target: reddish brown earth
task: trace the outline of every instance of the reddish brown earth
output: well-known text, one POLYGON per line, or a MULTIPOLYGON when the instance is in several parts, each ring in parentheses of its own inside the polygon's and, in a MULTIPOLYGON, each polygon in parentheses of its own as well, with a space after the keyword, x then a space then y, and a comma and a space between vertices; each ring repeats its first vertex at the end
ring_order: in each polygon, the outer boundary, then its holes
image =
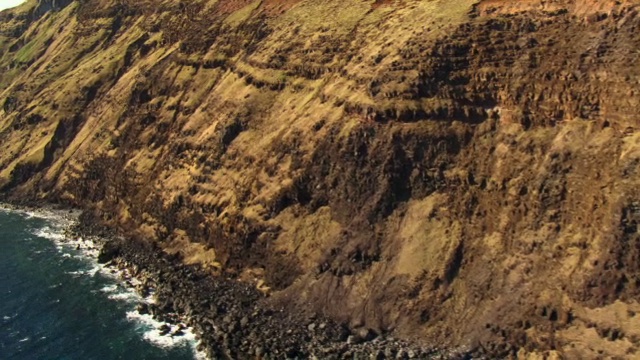
POLYGON ((301 0, 264 0, 261 6, 264 13, 268 16, 276 16, 282 14, 297 4, 301 2, 301 0))
POLYGON ((96 220, 132 238, 156 243, 188 264, 200 264, 215 276, 223 275, 254 284, 272 296, 270 301, 296 305, 302 311, 315 311, 358 328, 369 328, 418 341, 483 349, 495 355, 527 358, 637 358, 640 344, 640 249, 639 136, 640 90, 640 19, 637 1, 261 1, 171 1, 126 3, 108 0, 89 0, 51 9, 47 0, 0 13, 0 127, 0 186, 6 200, 55 202, 86 209, 96 220))

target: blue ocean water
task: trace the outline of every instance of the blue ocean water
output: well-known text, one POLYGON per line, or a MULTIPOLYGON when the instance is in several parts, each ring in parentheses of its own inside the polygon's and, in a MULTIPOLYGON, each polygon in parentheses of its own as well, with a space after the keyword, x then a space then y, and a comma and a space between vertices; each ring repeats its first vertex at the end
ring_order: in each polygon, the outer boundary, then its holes
POLYGON ((194 349, 195 341, 191 333, 181 337, 160 336, 157 323, 149 317, 137 314, 134 309, 141 299, 131 290, 125 287, 109 270, 98 265, 93 257, 97 251, 91 244, 67 242, 63 234, 65 220, 61 217, 39 213, 35 215, 23 212, 0 209, 0 359, 76 359, 80 360, 95 359, 103 360, 116 359, 170 359, 174 360, 193 359, 197 355, 194 349))

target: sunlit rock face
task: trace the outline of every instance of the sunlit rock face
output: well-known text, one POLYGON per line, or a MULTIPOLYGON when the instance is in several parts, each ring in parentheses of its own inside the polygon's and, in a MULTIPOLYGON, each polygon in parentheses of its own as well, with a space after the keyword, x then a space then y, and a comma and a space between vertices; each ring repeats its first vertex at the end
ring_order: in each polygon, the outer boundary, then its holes
POLYGON ((291 299, 299 307, 320 312, 351 325, 447 345, 480 347, 495 355, 594 357, 636 358, 640 333, 638 310, 640 246, 637 225, 640 220, 638 115, 640 26, 636 1, 284 1, 135 1, 88 0, 84 1, 33 1, 0 14, 0 185, 7 200, 57 202, 86 209, 96 220, 132 238, 152 241, 191 264, 202 264, 213 273, 257 283, 276 299, 291 299))

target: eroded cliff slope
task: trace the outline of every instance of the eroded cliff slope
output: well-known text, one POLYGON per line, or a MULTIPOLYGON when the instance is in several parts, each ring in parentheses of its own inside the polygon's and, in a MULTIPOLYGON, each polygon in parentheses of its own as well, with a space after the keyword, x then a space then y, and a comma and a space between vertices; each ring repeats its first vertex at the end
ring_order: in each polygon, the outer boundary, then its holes
POLYGON ((185 262, 271 287, 273 300, 284 299, 351 324, 441 344, 478 346, 497 354, 563 354, 569 358, 617 357, 636 358, 640 349, 640 237, 637 226, 640 219, 640 135, 636 134, 640 104, 640 20, 637 1, 392 0, 195 0, 135 1, 101 0, 65 1, 40 0, 0 13, 0 186, 6 199, 57 202, 86 209, 98 220, 132 238, 158 242, 167 252, 180 254, 185 262))

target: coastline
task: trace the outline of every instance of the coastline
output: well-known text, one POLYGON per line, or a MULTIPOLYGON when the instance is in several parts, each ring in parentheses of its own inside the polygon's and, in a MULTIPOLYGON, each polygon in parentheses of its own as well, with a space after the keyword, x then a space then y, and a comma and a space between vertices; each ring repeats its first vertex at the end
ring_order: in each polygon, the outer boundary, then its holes
POLYGON ((184 325, 172 325, 155 318, 148 314, 141 314, 138 310, 142 304, 149 304, 155 301, 152 290, 146 297, 139 291, 140 280, 130 274, 130 269, 117 267, 113 264, 99 264, 98 259, 99 253, 107 238, 93 235, 83 236, 78 231, 78 222, 80 211, 45 206, 39 207, 32 206, 26 207, 0 203, 0 212, 9 212, 18 214, 27 218, 37 218, 45 220, 50 223, 32 234, 51 242, 62 258, 74 257, 87 266, 67 273, 77 277, 91 277, 99 276, 109 283, 98 290, 105 298, 120 303, 126 313, 122 319, 135 324, 139 337, 152 346, 170 351, 175 348, 189 347, 195 360, 200 360, 208 359, 202 351, 197 350, 198 343, 193 329, 184 325), (170 331, 164 331, 165 326, 170 331))
POLYGON ((173 322, 177 319, 194 328, 199 337, 201 350, 210 358, 236 359, 241 358, 295 358, 328 359, 355 358, 392 359, 425 359, 429 358, 460 359, 468 357, 467 351, 444 351, 440 349, 421 346, 375 333, 371 330, 353 331, 346 326, 316 315, 303 315, 282 307, 274 307, 256 288, 234 280, 212 277, 200 268, 181 264, 177 259, 169 257, 152 245, 120 240, 110 240, 103 248, 102 256, 111 255, 102 259, 122 269, 128 269, 140 282, 140 291, 144 293, 150 288, 155 290, 156 303, 148 305, 148 312, 162 321, 173 322))
POLYGON ((467 349, 447 350, 421 345, 379 334, 367 329, 355 330, 318 315, 307 315, 271 303, 253 286, 234 280, 213 276, 198 266, 188 266, 181 263, 179 258, 167 255, 153 243, 144 243, 98 232, 82 217, 80 211, 51 207, 24 207, 0 203, 0 209, 25 212, 44 217, 52 213, 65 222, 65 241, 98 261, 103 269, 119 279, 124 285, 138 296, 136 310, 126 316, 155 325, 158 339, 191 336, 196 342, 197 358, 224 359, 308 358, 315 359, 367 358, 376 359, 465 359, 471 356, 467 349))

